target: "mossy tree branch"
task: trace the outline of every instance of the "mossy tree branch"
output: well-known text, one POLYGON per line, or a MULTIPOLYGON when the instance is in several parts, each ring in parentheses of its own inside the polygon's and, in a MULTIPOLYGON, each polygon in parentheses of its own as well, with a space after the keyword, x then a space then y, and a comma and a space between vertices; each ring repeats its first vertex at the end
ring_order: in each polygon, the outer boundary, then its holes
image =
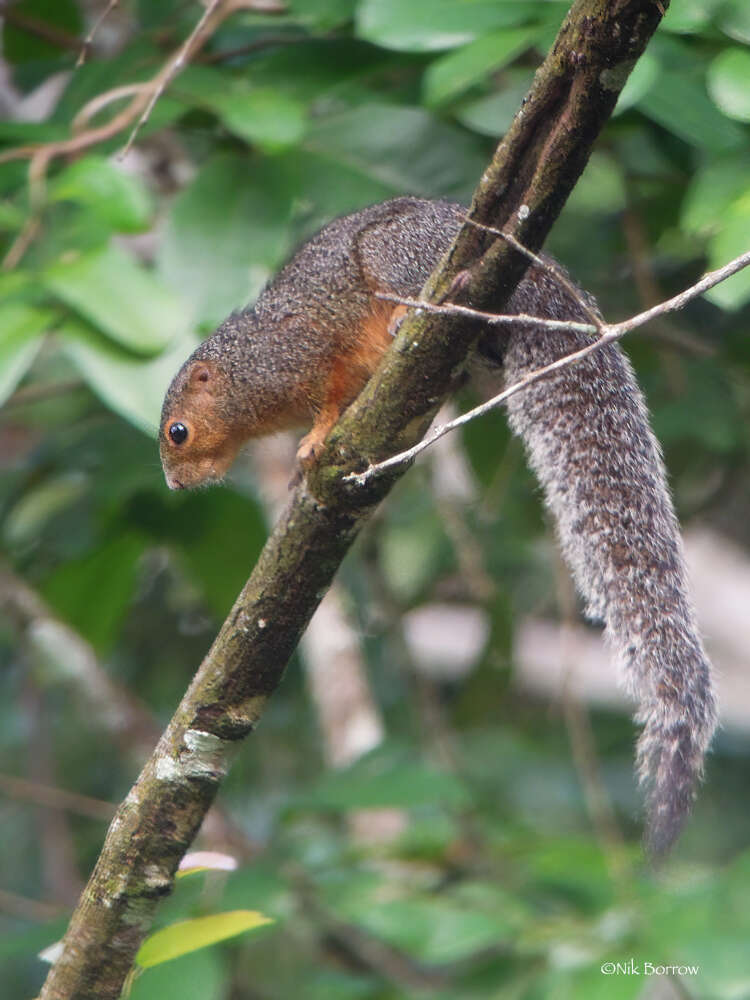
MULTIPOLYGON (((419 440, 451 386, 480 328, 448 317, 424 313, 407 315, 391 352, 332 434, 320 464, 295 491, 243 589, 152 756, 115 817, 91 879, 72 918, 61 955, 48 976, 40 1000, 113 1000, 118 997, 139 945, 149 929, 158 900, 170 892, 176 867, 195 835, 242 738, 253 730, 283 675, 286 663, 361 525, 401 473, 387 474, 360 487, 342 477, 419 440)), ((477 187, 471 211, 474 221, 506 230, 532 250, 539 249, 577 179, 629 73, 656 28, 666 5, 650 0, 576 0, 551 51, 536 75, 530 93, 477 187)), ((467 223, 425 287, 430 302, 449 297, 486 309, 502 309, 529 262, 504 240, 467 223)))

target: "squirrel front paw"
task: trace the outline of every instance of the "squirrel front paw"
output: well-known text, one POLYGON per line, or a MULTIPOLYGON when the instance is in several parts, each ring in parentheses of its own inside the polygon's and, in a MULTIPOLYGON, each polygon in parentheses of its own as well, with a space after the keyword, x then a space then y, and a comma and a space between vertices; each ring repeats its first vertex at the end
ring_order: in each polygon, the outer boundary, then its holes
POLYGON ((320 428, 314 427, 300 442, 296 455, 294 472, 289 483, 290 489, 298 485, 307 471, 317 462, 323 450, 327 428, 322 433, 320 428))

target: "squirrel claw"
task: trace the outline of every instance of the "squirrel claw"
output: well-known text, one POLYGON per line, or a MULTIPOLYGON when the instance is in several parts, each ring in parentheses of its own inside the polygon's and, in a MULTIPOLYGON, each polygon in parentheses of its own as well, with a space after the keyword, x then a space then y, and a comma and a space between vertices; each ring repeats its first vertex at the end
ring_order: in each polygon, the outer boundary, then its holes
POLYGON ((296 454, 295 470, 289 483, 289 489, 296 487, 301 481, 304 475, 316 462, 322 453, 324 445, 324 435, 321 439, 320 433, 313 430, 302 439, 296 454))

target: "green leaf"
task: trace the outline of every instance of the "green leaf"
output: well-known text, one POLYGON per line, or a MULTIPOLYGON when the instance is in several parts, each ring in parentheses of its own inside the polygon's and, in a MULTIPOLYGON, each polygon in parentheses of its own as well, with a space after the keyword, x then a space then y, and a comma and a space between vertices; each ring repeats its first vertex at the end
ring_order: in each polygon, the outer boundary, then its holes
POLYGON ((627 204, 624 179, 620 165, 614 157, 602 152, 594 152, 589 161, 579 182, 573 190, 566 206, 566 211, 609 214, 623 211, 627 204))
POLYGON ((468 128, 485 135, 496 138, 507 130, 527 93, 533 77, 533 71, 521 69, 510 69, 505 75, 508 81, 502 89, 484 98, 461 105, 455 112, 457 119, 468 128))
POLYGON ((515 27, 529 22, 549 5, 534 3, 507 2, 499 3, 495 0, 409 0, 408 4, 401 0, 362 0, 357 9, 356 29, 358 36, 383 47, 406 51, 423 52, 455 48, 469 43, 491 31, 506 27, 515 27))
POLYGON ((136 977, 126 1000, 188 1000, 193 997, 202 1000, 227 1000, 225 964, 219 954, 209 951, 199 951, 183 957, 177 965, 171 964, 155 966, 143 971, 136 977))
POLYGON ((63 349, 84 380, 106 405, 144 432, 154 437, 157 433, 163 397, 171 379, 197 344, 194 338, 184 335, 176 340, 165 353, 154 359, 138 359, 104 337, 86 324, 72 320, 63 324, 59 331, 63 341, 63 349))
POLYGON ((508 29, 484 36, 458 50, 436 60, 428 67, 423 80, 423 100, 429 106, 434 106, 451 99, 483 79, 490 73, 507 65, 533 44, 538 35, 538 29, 527 27, 516 29, 508 29))
POLYGON ((12 507, 6 517, 3 528, 3 538, 8 545, 15 547, 22 547, 33 544, 48 524, 77 502, 85 495, 87 487, 85 477, 75 472, 49 478, 27 490, 12 507))
POLYGON ((127 173, 102 156, 90 155, 70 165, 56 178, 50 189, 49 196, 51 201, 73 201, 86 206, 117 230, 125 232, 136 232, 148 227, 150 220, 150 199, 141 181, 133 175, 127 173))
POLYGON ((450 900, 435 894, 435 897, 402 899, 381 903, 375 901, 373 906, 361 914, 361 924, 377 938, 381 938, 423 962, 454 962, 487 948, 497 947, 502 942, 510 943, 515 935, 514 923, 499 906, 495 913, 478 912, 468 906, 464 908, 451 904, 450 900))
POLYGON ((143 968, 148 968, 162 963, 249 931, 273 923, 271 919, 256 911, 236 910, 179 922, 156 932, 144 941, 137 954, 135 962, 143 968))
POLYGON ((402 193, 400 189, 362 172, 358 167, 333 160, 324 153, 301 151, 294 154, 293 166, 298 178, 294 183, 299 202, 299 213, 303 220, 302 232, 298 236, 303 237, 316 231, 333 218, 402 193))
POLYGON ((353 17, 356 4, 355 0, 292 0, 288 5, 289 11, 294 20, 302 24, 315 28, 320 31, 327 31, 349 20, 353 17))
POLYGON ((741 198, 750 194, 750 175, 748 171, 746 155, 744 151, 738 155, 724 158, 710 162, 694 175, 683 202, 681 217, 681 225, 686 232, 697 234, 716 231, 726 223, 725 213, 730 212, 732 204, 741 198))
POLYGON ((655 84, 660 72, 660 66, 658 58, 648 49, 638 60, 620 93, 613 115, 619 115, 642 100, 655 84))
POLYGON ((721 4, 722 0, 681 0, 680 4, 671 4, 667 10, 659 30, 672 32, 676 34, 692 34, 701 32, 708 26, 717 7, 721 4))
POLYGON ((483 148, 475 138, 420 109, 371 104, 328 116, 312 124, 304 144, 305 148, 358 169, 364 174, 391 187, 396 191, 457 198, 468 197, 478 176, 482 173, 487 160, 483 148))
POLYGON ((719 18, 719 24, 723 32, 736 41, 746 44, 750 44, 750 8, 745 0, 730 0, 722 5, 719 18))
POLYGON ((467 791, 455 776, 381 747, 376 751, 361 759, 350 768, 331 772, 309 791, 299 796, 295 803, 297 807, 340 810, 388 807, 415 808, 421 806, 455 808, 465 804, 467 791))
POLYGON ((0 303, 0 404, 8 398, 31 366, 41 345, 42 335, 48 330, 52 320, 52 314, 47 310, 40 309, 20 303, 0 303))
POLYGON ((746 49, 734 47, 725 50, 713 60, 708 71, 708 88, 710 96, 721 111, 731 118, 745 122, 750 121, 750 52, 746 49))
POLYGON ((7 202, 0 202, 0 231, 17 231, 23 226, 26 216, 19 206, 6 201, 7 202))
POLYGON ((230 94, 216 101, 216 107, 223 122, 230 131, 251 143, 257 145, 267 153, 274 153, 297 145, 304 135, 306 123, 306 110, 302 103, 287 95, 271 88, 259 88, 248 92, 230 94))
MULTIPOLYGON (((190 67, 175 84, 175 95, 184 102, 215 112, 230 132, 271 154, 293 147, 299 143, 306 129, 307 105, 314 95, 304 90, 297 95, 290 93, 289 80, 271 72, 266 74, 270 85, 252 88, 215 69, 207 67, 190 67)), ((337 77, 328 66, 329 87, 337 77)), ((254 80, 262 78, 264 62, 261 62, 258 75, 254 74, 254 80)), ((296 68, 289 71, 290 79, 295 80, 296 68)))
POLYGON ((131 255, 112 245, 105 248, 61 260, 50 267, 42 275, 42 282, 52 293, 113 340, 132 351, 143 354, 156 354, 187 328, 187 317, 183 305, 152 274, 135 262, 131 255))
POLYGON ((28 63, 52 59, 67 51, 62 44, 52 40, 55 28, 73 37, 79 36, 83 27, 81 15, 78 5, 72 0, 22 0, 14 5, 14 13, 17 17, 30 19, 32 23, 40 23, 53 30, 52 32, 31 31, 22 26, 17 26, 9 19, 5 20, 3 27, 3 54, 11 64, 28 63))
POLYGON ((443 526, 437 515, 422 512, 422 516, 404 523, 391 523, 385 527, 380 548, 380 562, 389 587, 402 601, 408 602, 414 599, 433 577, 445 548, 445 536, 443 526))
POLYGON ((123 619, 131 603, 136 585, 137 566, 144 549, 144 541, 139 535, 118 530, 116 537, 105 541, 84 557, 66 561, 43 583, 42 592, 61 617, 79 631, 101 652, 107 652, 118 636, 123 619))
POLYGON ((664 70, 636 107, 670 132, 692 145, 715 153, 733 149, 745 144, 742 130, 719 111, 709 98, 699 75, 694 72, 680 72, 664 70))
POLYGON ((16 145, 51 142, 66 138, 69 133, 69 129, 60 124, 52 123, 47 121, 41 122, 11 121, 0 121, 0 142, 16 145))
POLYGON ((190 185, 174 200, 157 259, 158 272, 165 282, 190 303, 197 323, 215 326, 232 310, 245 305, 255 297, 272 272, 279 266, 288 249, 289 222, 297 186, 294 181, 297 168, 285 159, 272 162, 243 156, 221 155, 209 160, 190 185))
MULTIPOLYGON (((267 525, 258 505, 230 490, 215 491, 208 497, 201 492, 182 493, 170 502, 179 504, 179 524, 191 524, 193 529, 188 536, 182 531, 173 543, 182 549, 184 559, 201 588, 205 599, 211 610, 221 619, 226 615, 241 588, 267 537, 267 525), (216 559, 219 552, 226 554, 225 558, 216 559)), ((174 521, 174 516, 169 508, 168 514, 174 521)))
MULTIPOLYGON (((709 244, 709 268, 713 269, 724 265, 737 256, 750 250, 750 192, 735 201, 722 217, 722 225, 709 244)), ((742 307, 750 300, 750 268, 746 268, 706 293, 706 298, 722 308, 732 310, 742 307)))
MULTIPOLYGON (((253 62, 253 83, 260 87, 270 87, 291 95, 307 105, 334 94, 348 105, 361 99, 355 89, 357 84, 377 71, 392 68, 397 59, 393 55, 366 43, 348 37, 338 38, 318 38, 281 47, 259 55, 253 62)), ((226 93, 226 83, 221 93, 226 93)))

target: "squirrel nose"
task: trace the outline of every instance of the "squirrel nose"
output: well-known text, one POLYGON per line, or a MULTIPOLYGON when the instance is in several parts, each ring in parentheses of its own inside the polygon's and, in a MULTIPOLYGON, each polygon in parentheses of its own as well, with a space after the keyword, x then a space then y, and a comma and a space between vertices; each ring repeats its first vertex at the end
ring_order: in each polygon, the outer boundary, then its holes
POLYGON ((180 490, 185 489, 184 484, 175 478, 166 477, 167 485, 170 490, 180 490))

